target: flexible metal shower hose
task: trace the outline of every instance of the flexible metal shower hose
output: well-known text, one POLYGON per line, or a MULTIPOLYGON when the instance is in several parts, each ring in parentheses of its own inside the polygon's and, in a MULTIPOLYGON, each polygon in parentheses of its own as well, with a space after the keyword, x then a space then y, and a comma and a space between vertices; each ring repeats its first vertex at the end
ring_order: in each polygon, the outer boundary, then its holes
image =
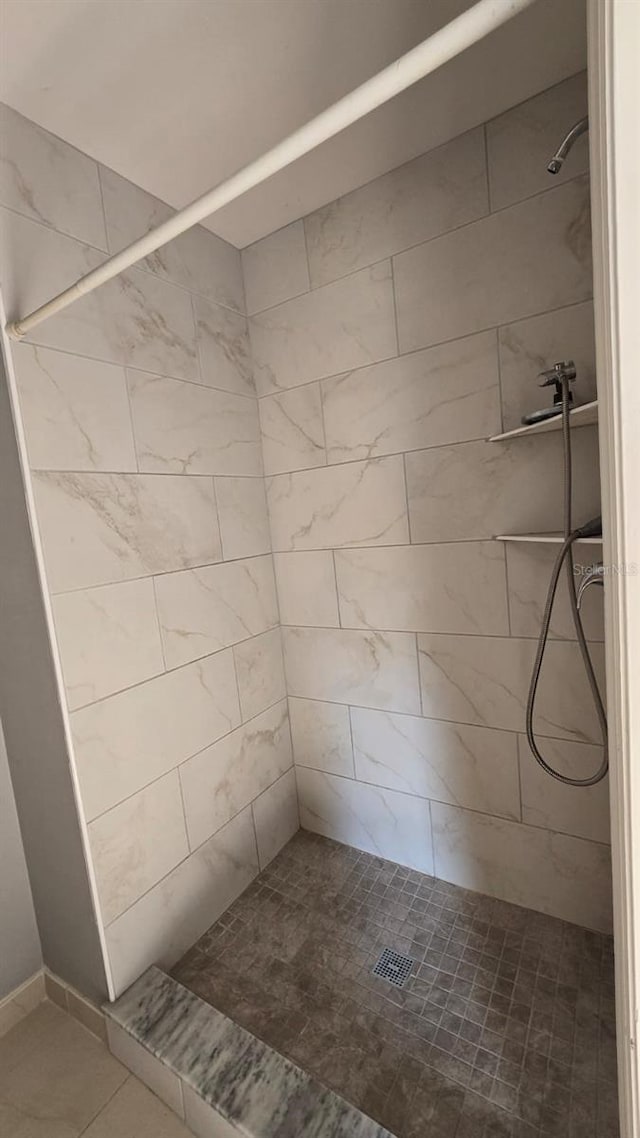
POLYGON ((532 753, 542 768, 554 778, 566 784, 576 786, 593 786, 604 778, 608 770, 608 736, 606 714, 587 645, 576 597, 573 555, 573 542, 582 535, 580 529, 572 530, 572 475, 569 379, 562 377, 562 419, 564 455, 564 540, 554 565, 547 595, 528 697, 526 712, 526 734, 532 753), (533 722, 536 694, 547 641, 552 611, 563 562, 566 566, 569 598, 577 638, 601 729, 604 749, 602 762, 596 773, 585 779, 572 778, 557 771, 547 762, 539 750, 534 735, 533 722))

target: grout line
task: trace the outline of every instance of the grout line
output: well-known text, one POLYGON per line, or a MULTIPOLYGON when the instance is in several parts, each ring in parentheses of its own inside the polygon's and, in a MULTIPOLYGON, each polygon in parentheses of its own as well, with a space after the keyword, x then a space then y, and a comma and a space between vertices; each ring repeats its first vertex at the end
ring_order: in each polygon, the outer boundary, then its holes
MULTIPOLYGON (((538 636, 511 635, 505 632, 499 633, 456 631, 442 631, 422 629, 408 628, 395 629, 391 628, 374 628, 369 625, 361 625, 343 626, 290 624, 285 622, 281 627, 292 629, 293 631, 314 632, 318 631, 335 632, 342 631, 369 634, 373 633, 381 636, 390 635, 407 637, 415 635, 428 637, 487 640, 497 640, 538 643, 538 636)), ((576 637, 571 639, 555 637, 549 641, 555 644, 576 645, 576 637)), ((601 650, 604 642, 590 639, 586 642, 591 646, 598 646, 601 650)))
POLYGON ((305 295, 313 290, 314 288, 311 277, 311 259, 309 253, 309 249, 307 229, 306 220, 309 215, 306 215, 300 219, 302 226, 303 238, 305 254, 306 273, 307 275, 308 287, 306 291, 297 295, 305 295))
POLYGON ((335 593, 335 602, 338 619, 338 623, 337 627, 340 629, 343 628, 342 619, 342 610, 340 593, 338 584, 336 560, 336 552, 335 548, 330 550, 333 569, 333 573, 335 593))
MULTIPOLYGON (((136 468, 135 473, 141 474, 140 461, 140 456, 138 446, 138 441, 133 411, 130 385, 129 380, 128 369, 124 366, 124 385, 127 403, 132 442, 136 468)), ((39 468, 31 466, 32 472, 36 472, 39 468)), ((105 473, 101 471, 95 473, 105 473)), ((87 472, 92 473, 91 469, 87 472)))
POLYGON ((157 578, 175 575, 180 573, 195 572, 209 568, 213 569, 223 565, 239 564, 239 562, 259 560, 259 559, 272 556, 271 551, 265 550, 264 552, 246 557, 222 559, 200 563, 175 569, 157 570, 134 576, 105 581, 94 584, 81 585, 68 589, 62 589, 51 591, 51 596, 65 596, 78 592, 87 592, 92 590, 120 585, 125 585, 134 581, 145 580, 152 576, 157 578))
MULTIPOLYGON (((102 704, 118 695, 122 695, 126 692, 133 691, 163 676, 170 676, 180 671, 208 661, 227 652, 232 652, 234 648, 247 643, 275 629, 279 625, 271 625, 257 633, 253 633, 242 640, 233 642, 215 650, 173 666, 167 667, 165 664, 165 670, 154 675, 146 677, 126 687, 118 689, 90 702, 78 706, 69 711, 72 716, 77 712, 102 704)), ((161 643, 164 659, 164 643, 161 635, 161 643)))
POLYGON ((497 328, 498 332, 515 325, 547 315, 552 315, 587 304, 593 304, 593 295, 549 308, 523 314, 514 319, 498 325, 492 325, 426 344, 394 356, 385 357, 355 366, 325 375, 315 376, 300 383, 279 387, 274 390, 255 394, 232 391, 173 374, 166 374, 140 367, 127 361, 94 356, 30 339, 25 339, 22 344, 33 348, 37 347, 60 354, 140 372, 146 375, 151 374, 160 378, 169 379, 228 394, 237 395, 250 400, 261 399, 271 395, 278 394, 316 382, 335 378, 368 369, 381 364, 426 352, 436 348, 470 339, 497 328))
MULTIPOLYGON (((415 241, 411 244, 379 256, 348 271, 314 286, 300 295, 305 296, 313 294, 349 279, 388 260, 400 257, 473 226, 488 222, 492 219, 509 210, 515 210, 528 203, 555 191, 560 191, 565 187, 580 183, 588 184, 590 174, 586 171, 564 180, 560 183, 552 181, 550 185, 489 212, 482 212, 474 217, 421 240, 415 241)), ((254 316, 261 316, 289 303, 289 299, 263 308, 254 316)), ((481 130, 484 124, 479 124, 474 130, 481 130)), ((418 154, 417 158, 424 157, 418 154)), ((300 298, 295 296, 292 300, 300 298)))
POLYGON ((486 216, 490 216, 493 212, 492 208, 491 195, 490 167, 488 147, 488 141, 487 124, 485 121, 482 125, 484 150, 484 167, 487 203, 488 212, 486 216))
POLYGON ((419 634, 415 632, 415 645, 416 657, 417 673, 418 691, 420 711, 420 715, 426 718, 425 714, 422 681, 422 676, 420 662, 420 655, 418 639, 419 634))
POLYGON ((391 280, 392 302, 394 325, 396 348, 396 357, 400 357, 401 353, 399 327, 398 310, 396 286, 395 271, 395 255, 391 255, 389 260, 391 280))
MULTIPOLYGON (((240 732, 282 704, 286 704, 287 700, 286 694, 244 722, 239 722, 223 734, 211 740, 205 745, 186 757, 179 760, 166 770, 155 776, 138 788, 91 818, 88 822, 89 828, 95 822, 162 780, 176 772, 181 780, 181 768, 203 754, 212 747, 240 732)), ((231 817, 235 817, 246 807, 242 807, 231 817)), ((191 852, 200 848, 203 842, 191 852)))
POLYGON ((188 825, 186 807, 184 797, 184 790, 182 782, 182 777, 180 767, 175 768, 177 775, 179 792, 183 819, 185 836, 187 845, 187 849, 189 853, 193 852, 192 849, 191 839, 188 825))
POLYGON ((96 162, 98 187, 100 198, 105 240, 105 250, 108 256, 112 256, 111 243, 109 237, 109 231, 105 201, 102 173, 102 168, 100 163, 96 162))
MULTIPOLYGON (((108 923, 104 928, 106 929, 112 926, 123 916, 132 909, 149 894, 162 884, 177 870, 204 848, 207 844, 253 805, 256 800, 291 770, 296 770, 292 763, 282 774, 277 775, 268 786, 245 805, 238 810, 226 821, 198 845, 191 850, 166 873, 108 923)), ((259 867, 259 861, 257 857, 256 861, 259 867)), ((170 770, 167 774, 173 773, 170 770)))
POLYGON ((221 387, 183 376, 159 372, 148 367, 143 368, 126 360, 95 356, 35 340, 30 338, 19 341, 21 345, 83 360, 129 371, 138 372, 145 376, 151 375, 159 379, 172 380, 177 383, 184 383, 202 389, 241 397, 254 402, 257 398, 257 393, 243 392, 221 387))
POLYGON ((500 422, 500 431, 497 433, 504 433, 505 429, 504 406, 504 396, 502 370, 501 351, 500 327, 496 327, 496 360, 498 387, 499 408, 500 422))
POLYGON ((512 622, 511 615, 511 597, 509 577, 508 566, 508 543, 503 542, 503 563, 504 575, 506 611, 508 631, 509 638, 519 639, 513 636, 512 622))
POLYGON ((435 878, 437 876, 436 869, 436 847, 434 829, 433 814, 431 801, 429 801, 429 807, 430 839, 432 858, 433 874, 435 878))
POLYGON ((608 843, 590 838, 585 838, 568 831, 559 830, 528 822, 524 822, 512 816, 485 811, 458 803, 418 794, 412 791, 407 791, 377 783, 372 783, 360 778, 323 770, 323 769, 301 764, 297 764, 298 769, 311 770, 328 778, 340 779, 350 783, 357 783, 393 794, 431 804, 446 806, 456 811, 473 814, 483 818, 490 818, 502 823, 557 836, 568 837, 608 849, 608 843))
POLYGON ((255 798, 249 805, 251 816, 253 841, 256 855, 256 863, 259 873, 265 868, 262 864, 259 851, 256 820, 254 807, 255 803, 255 798))
POLYGON ((520 739, 522 736, 520 732, 516 738, 516 762, 517 766, 516 771, 517 775, 520 812, 520 821, 524 823, 524 807, 522 789, 522 774, 520 758, 520 739))
MULTIPOLYGON (((163 632, 159 611, 155 577, 151 576, 152 589, 154 605, 155 620, 164 668, 164 674, 168 671, 167 665, 163 632)), ((129 690, 127 688, 118 690, 129 690)), ((81 706, 91 706, 89 704, 81 706)), ((79 710, 77 708, 73 710, 79 710)))
MULTIPOLYGON (((354 739, 352 713, 354 709, 351 705, 347 705, 347 711, 350 735, 351 751, 351 767, 353 774, 352 776, 354 781, 357 780, 356 759, 356 749, 354 739)), ((308 768, 312 770, 317 768, 308 768)), ((306 764, 301 764, 299 765, 303 766, 306 764)))
MULTIPOLYGON (((408 541, 409 546, 414 544, 412 536, 411 518, 408 493, 408 486, 406 460, 406 452, 402 452, 403 483, 407 523, 408 541)), ((414 543, 417 544, 426 544, 424 543, 414 543)))
MULTIPOLYGON (((313 703, 328 704, 334 707, 350 707, 360 710, 398 717, 421 718, 431 722, 442 724, 448 724, 454 727, 467 727, 516 736, 525 734, 522 726, 509 728, 482 723, 460 720, 441 719, 432 715, 419 715, 415 712, 410 712, 388 708, 380 708, 364 704, 342 703, 334 700, 296 693, 290 693, 289 698, 306 700, 313 703)), ((539 737, 574 746, 602 748, 602 743, 568 736, 560 736, 544 735, 538 731, 539 737)))
POLYGON ((455 336, 432 342, 402 352, 398 355, 385 357, 325 375, 315 376, 300 383, 279 387, 272 391, 258 393, 258 400, 274 394, 278 394, 319 381, 339 378, 392 361, 425 353, 431 350, 474 338, 495 330, 499 332, 504 329, 539 318, 552 315, 589 304, 593 305, 593 295, 591 295, 546 309, 529 312, 501 324, 493 324, 459 334, 455 336))

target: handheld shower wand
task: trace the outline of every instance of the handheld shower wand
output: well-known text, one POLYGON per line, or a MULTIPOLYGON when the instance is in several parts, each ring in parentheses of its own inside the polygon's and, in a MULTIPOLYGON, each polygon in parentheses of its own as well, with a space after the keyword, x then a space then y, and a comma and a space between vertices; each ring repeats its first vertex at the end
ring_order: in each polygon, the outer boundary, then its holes
POLYGON ((543 384, 560 383, 562 406, 562 419, 564 454, 564 539, 554 565, 545 604, 542 623, 528 696, 526 712, 526 734, 532 753, 541 767, 554 778, 566 784, 576 786, 593 786, 604 778, 608 770, 607 723, 606 714, 584 634, 575 587, 575 575, 573 559, 573 543, 579 538, 602 534, 601 518, 594 518, 578 529, 572 529, 572 475, 569 383, 575 378, 575 367, 571 361, 556 364, 551 370, 542 373, 543 384), (562 566, 565 564, 570 605, 577 639, 595 705, 603 740, 604 750, 601 765, 592 776, 585 778, 572 778, 554 769, 544 758, 538 747, 533 725, 536 694, 547 642, 553 606, 562 566))

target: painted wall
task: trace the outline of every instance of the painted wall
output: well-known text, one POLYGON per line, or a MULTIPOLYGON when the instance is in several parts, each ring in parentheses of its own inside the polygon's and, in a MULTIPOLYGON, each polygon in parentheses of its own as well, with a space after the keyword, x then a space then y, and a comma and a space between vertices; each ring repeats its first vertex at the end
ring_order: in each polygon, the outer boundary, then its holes
MULTIPOLYGON (((249 247, 243 257, 257 387, 302 825, 452 881, 592 927, 609 928, 611 899, 607 784, 586 790, 561 786, 536 767, 524 738, 524 707, 554 550, 493 542, 494 534, 562 528, 562 445, 559 433, 498 445, 484 440, 518 424, 524 410, 545 405, 550 396, 536 387, 536 373, 561 358, 574 357, 578 367, 577 399, 585 403, 595 394, 587 148, 583 138, 555 181, 546 172, 546 162, 571 124, 586 111, 586 78, 581 74, 249 247)), ((554 621, 538 703, 537 728, 551 761, 574 775, 598 767, 597 727, 564 595, 554 621)), ((574 433, 576 523, 600 512, 596 429, 574 433)), ((585 620, 596 663, 602 672, 602 596, 593 589, 585 602, 585 620)))
POLYGON ((25 489, 3 361, 0 367, 0 582, 0 712, 44 960, 51 970, 98 1002, 106 995, 107 985, 74 788, 66 744, 63 720, 25 496, 25 489))
POLYGON ((42 963, 40 943, 29 880, 2 730, 0 723, 0 911, 2 915, 0 922, 0 1000, 38 971, 42 963))
MULTIPOLYGON (((119 992, 153 960, 171 961, 199 936, 299 826, 276 595, 265 501, 258 413, 249 355, 240 254, 205 230, 195 230, 41 328, 24 343, 11 345, 73 745, 72 755, 114 988, 119 992)), ((3 120, 2 255, 5 301, 10 315, 32 307, 168 214, 166 206, 7 109, 3 120)))

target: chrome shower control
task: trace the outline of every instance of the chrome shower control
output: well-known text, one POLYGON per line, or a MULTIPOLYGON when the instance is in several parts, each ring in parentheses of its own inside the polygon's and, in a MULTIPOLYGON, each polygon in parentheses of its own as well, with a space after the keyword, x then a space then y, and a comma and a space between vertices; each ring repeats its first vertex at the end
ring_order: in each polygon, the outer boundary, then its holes
POLYGON ((564 378, 569 382, 573 382, 576 378, 577 373, 575 364, 573 360, 559 362, 555 364, 550 368, 539 373, 540 382, 539 386, 543 387, 555 384, 559 386, 564 378))

